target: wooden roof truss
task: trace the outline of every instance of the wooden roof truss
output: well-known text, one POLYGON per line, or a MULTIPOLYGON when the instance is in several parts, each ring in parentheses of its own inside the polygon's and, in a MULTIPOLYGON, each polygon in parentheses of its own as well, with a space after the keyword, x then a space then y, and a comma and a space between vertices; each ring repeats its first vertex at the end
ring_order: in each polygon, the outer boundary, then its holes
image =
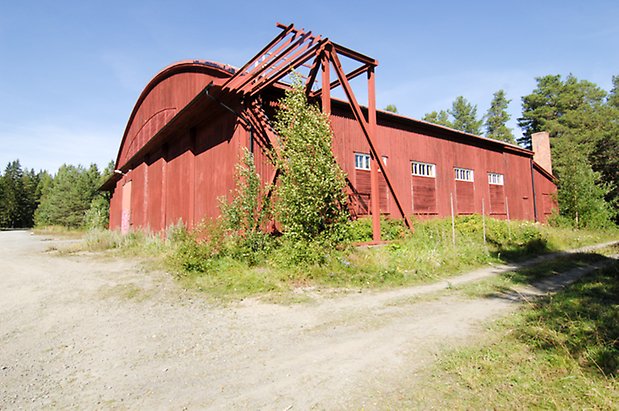
POLYGON ((309 31, 295 28, 293 24, 288 25, 276 24, 283 31, 268 44, 222 85, 222 90, 241 95, 247 103, 251 126, 257 130, 276 147, 277 139, 274 131, 269 125, 260 104, 256 104, 261 92, 271 86, 287 89, 291 87, 291 75, 293 71, 297 73, 304 79, 307 95, 311 99, 320 97, 323 113, 330 114, 331 108, 331 89, 341 86, 360 129, 370 148, 371 160, 371 202, 370 206, 373 224, 373 240, 377 243, 380 239, 379 171, 381 171, 398 209, 407 226, 412 230, 412 223, 404 211, 400 198, 393 183, 392 175, 387 166, 381 160, 381 154, 376 138, 377 132, 375 90, 375 69, 378 64, 376 60, 342 46, 309 31), (368 98, 367 117, 363 112, 350 84, 351 80, 363 74, 367 76, 367 88, 368 98), (346 73, 342 66, 341 57, 345 57, 354 62, 358 67, 346 73), (332 66, 337 77, 331 82, 331 67, 332 66), (317 81, 319 73, 321 78, 317 81))

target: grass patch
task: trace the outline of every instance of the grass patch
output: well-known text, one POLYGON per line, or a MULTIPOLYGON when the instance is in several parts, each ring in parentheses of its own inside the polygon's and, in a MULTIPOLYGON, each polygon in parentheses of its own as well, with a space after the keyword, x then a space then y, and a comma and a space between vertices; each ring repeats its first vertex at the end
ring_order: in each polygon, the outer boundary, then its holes
MULTIPOLYGON (((262 235, 243 238, 242 242, 228 236, 223 228, 214 223, 207 223, 192 231, 176 226, 169 229, 165 235, 156 235, 137 231, 123 236, 116 232, 104 231, 93 231, 86 234, 80 250, 104 251, 131 257, 143 257, 152 267, 163 268, 173 273, 185 287, 205 292, 217 297, 238 298, 255 295, 288 293, 295 289, 307 287, 353 289, 394 287, 426 283, 449 277, 488 264, 518 261, 524 258, 560 250, 619 238, 619 231, 590 231, 554 228, 526 222, 514 222, 486 219, 486 243, 483 239, 483 223, 479 215, 456 218, 456 245, 452 243, 451 220, 433 220, 415 223, 415 233, 411 233, 396 221, 386 221, 383 225, 383 237, 392 239, 391 243, 376 247, 353 247, 354 242, 370 240, 372 223, 366 219, 353 222, 348 227, 347 242, 336 248, 318 244, 304 244, 305 249, 299 250, 300 244, 288 244, 283 239, 262 235), (292 262, 289 256, 307 253, 310 257, 307 263, 292 262)), ((518 275, 532 277, 525 271, 518 275)))
POLYGON ((143 301, 151 297, 153 293, 152 291, 148 291, 134 283, 128 283, 126 284, 121 284, 111 287, 105 287, 101 288, 100 293, 103 298, 117 298, 139 302, 143 301))
POLYGON ((598 270, 556 294, 536 301, 497 325, 483 347, 457 350, 443 358, 431 377, 413 391, 424 394, 412 395, 404 401, 414 408, 497 409, 614 409, 619 402, 619 275, 619 263, 598 270))
POLYGON ((586 267, 598 262, 605 260, 607 256, 619 253, 619 244, 612 246, 603 248, 598 250, 594 253, 578 253, 565 255, 531 265, 527 265, 512 271, 508 271, 500 275, 471 283, 458 286, 453 288, 471 298, 488 297, 499 295, 511 291, 513 286, 519 284, 527 284, 562 273, 568 270, 579 267, 586 267))
POLYGON ((79 239, 83 238, 87 234, 86 230, 82 229, 73 228, 69 228, 62 226, 39 226, 41 227, 36 227, 31 230, 33 234, 38 235, 56 237, 66 239, 79 239))

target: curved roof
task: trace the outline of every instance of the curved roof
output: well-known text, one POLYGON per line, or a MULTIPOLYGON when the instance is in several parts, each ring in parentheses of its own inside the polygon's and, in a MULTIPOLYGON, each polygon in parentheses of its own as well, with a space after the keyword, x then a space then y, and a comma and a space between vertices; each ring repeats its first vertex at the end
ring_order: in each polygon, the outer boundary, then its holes
POLYGON ((128 135, 136 116, 144 102, 150 94, 159 84, 173 76, 184 73, 198 73, 217 78, 227 78, 231 76, 236 72, 236 68, 228 65, 206 60, 184 60, 172 64, 159 71, 148 83, 138 98, 131 113, 126 125, 118 152, 116 162, 116 168, 120 168, 123 164, 119 164, 128 135))

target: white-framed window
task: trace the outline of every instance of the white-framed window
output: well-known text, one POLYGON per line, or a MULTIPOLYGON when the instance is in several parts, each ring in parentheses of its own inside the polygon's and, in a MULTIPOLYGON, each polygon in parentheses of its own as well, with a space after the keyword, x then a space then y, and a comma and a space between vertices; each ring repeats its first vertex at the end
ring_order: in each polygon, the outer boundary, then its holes
POLYGON ((504 178, 503 174, 495 173, 488 173, 488 183, 492 185, 504 185, 504 178))
POLYGON ((474 171, 470 169, 458 168, 454 168, 455 174, 455 179, 459 181, 464 181, 473 182, 474 180, 474 171))
POLYGON ((435 164, 412 161, 411 164, 411 169, 412 175, 417 176, 429 177, 434 178, 436 177, 436 168, 435 164))
POLYGON ((355 153, 355 168, 361 170, 370 170, 370 156, 369 154, 361 153, 355 153))

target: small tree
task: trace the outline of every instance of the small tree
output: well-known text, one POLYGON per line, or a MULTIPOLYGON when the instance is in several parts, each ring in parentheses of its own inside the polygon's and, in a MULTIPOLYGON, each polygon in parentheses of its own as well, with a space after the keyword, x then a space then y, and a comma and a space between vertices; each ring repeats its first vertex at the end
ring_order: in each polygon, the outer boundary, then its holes
POLYGON ((604 198, 609 188, 599 182, 599 174, 593 171, 585 153, 580 146, 568 140, 561 140, 556 143, 555 149, 556 155, 555 171, 559 179, 558 201, 562 217, 568 219, 572 225, 576 227, 602 228, 613 225, 611 221, 614 212, 604 198))
POLYGON ((511 101, 506 98, 504 90, 500 90, 495 92, 488 111, 485 117, 485 121, 486 137, 492 138, 514 144, 516 143, 511 129, 507 127, 506 123, 510 120, 510 116, 507 110, 508 105, 511 101))
POLYGON ((276 116, 275 128, 280 137, 280 150, 277 165, 281 175, 276 194, 277 199, 275 205, 277 220, 283 225, 283 235, 296 241, 312 241, 318 239, 337 240, 348 217, 345 175, 335 160, 331 148, 333 136, 328 119, 316 106, 308 104, 302 82, 297 78, 294 82, 293 87, 280 102, 280 108, 276 116))
POLYGON ((449 113, 445 110, 441 110, 439 111, 433 111, 424 115, 423 120, 432 123, 448 127, 453 127, 453 123, 449 120, 449 113))
POLYGON ((233 198, 231 202, 227 202, 224 198, 220 198, 220 207, 226 228, 237 232, 242 236, 260 232, 263 227, 268 221, 271 215, 271 211, 269 199, 266 194, 268 190, 262 188, 260 175, 257 173, 253 156, 247 149, 244 149, 241 161, 236 167, 236 175, 235 173, 236 186, 232 194, 233 198))
POLYGON ((386 111, 398 114, 398 110, 397 107, 393 104, 389 104, 383 109, 386 111))
POLYGON ((462 96, 458 96, 452 105, 452 108, 448 111, 454 119, 452 124, 453 128, 469 133, 479 135, 481 132, 482 120, 477 119, 477 106, 470 103, 467 99, 462 96))
POLYGON ((236 172, 235 176, 236 186, 232 193, 233 200, 229 202, 224 198, 220 198, 220 207, 222 214, 222 226, 228 233, 234 245, 231 251, 232 254, 245 260, 252 264, 260 260, 261 254, 269 249, 270 243, 267 235, 264 230, 272 215, 269 194, 269 187, 262 187, 261 179, 256 170, 253 154, 245 148, 240 162, 236 167, 236 172))

